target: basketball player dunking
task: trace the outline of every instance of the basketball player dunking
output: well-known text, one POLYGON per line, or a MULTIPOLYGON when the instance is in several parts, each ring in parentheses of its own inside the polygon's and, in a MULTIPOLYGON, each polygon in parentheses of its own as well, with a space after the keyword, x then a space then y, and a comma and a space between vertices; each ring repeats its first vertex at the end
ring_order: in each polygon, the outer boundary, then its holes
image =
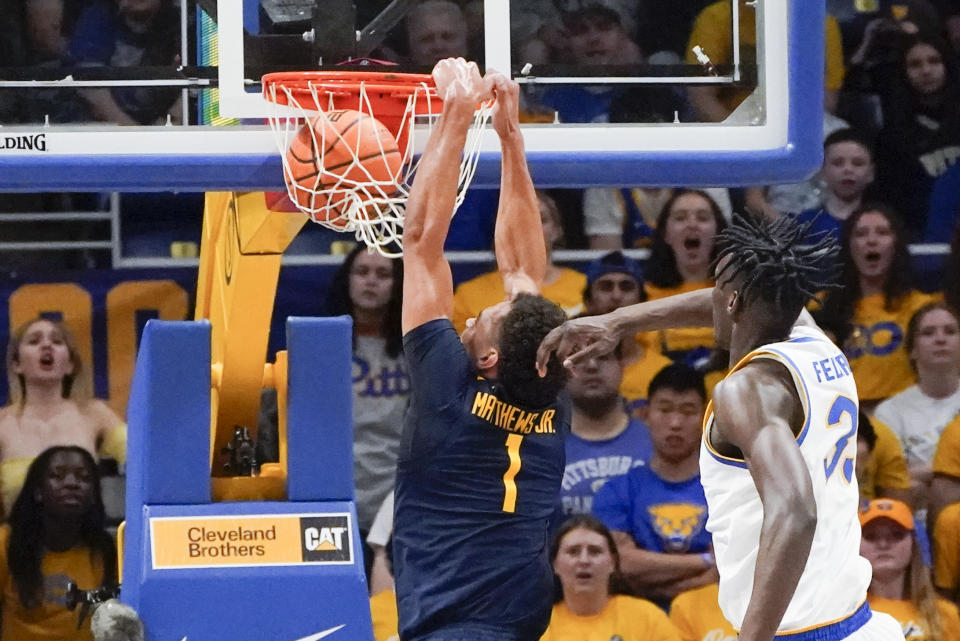
POLYGON ((564 370, 558 359, 553 359, 544 378, 539 377, 535 365, 536 349, 546 334, 566 320, 561 308, 537 295, 546 267, 545 245, 535 192, 527 169, 518 118, 518 84, 494 72, 482 79, 475 64, 450 58, 437 64, 433 75, 445 106, 425 149, 407 205, 403 237, 404 284, 402 314, 403 341, 412 387, 410 405, 404 422, 397 470, 393 551, 401 638, 405 641, 537 641, 550 620, 553 581, 548 556, 548 527, 557 503, 564 466, 564 438, 569 429, 569 402, 557 399, 564 383, 564 370), (475 109, 492 95, 496 100, 492 121, 502 146, 501 193, 495 231, 495 251, 507 298, 469 321, 461 337, 452 326, 453 290, 450 267, 442 251, 454 207, 460 158, 475 109))
POLYGON ((828 238, 804 247, 807 228, 784 216, 775 222, 737 216, 733 225, 720 235, 715 288, 630 306, 603 316, 572 320, 546 337, 538 355, 541 360, 553 351, 572 363, 613 346, 623 336, 642 331, 681 326, 714 326, 717 344, 731 350, 731 372, 714 390, 712 404, 707 407, 700 463, 720 581, 719 602, 725 616, 739 632, 740 641, 766 641, 788 633, 790 641, 904 641, 900 626, 888 615, 871 612, 865 597, 872 573, 868 562, 859 556, 858 489, 854 473, 858 403, 856 388, 846 359, 814 323, 803 307, 824 284, 815 280, 834 259, 835 243, 828 238))

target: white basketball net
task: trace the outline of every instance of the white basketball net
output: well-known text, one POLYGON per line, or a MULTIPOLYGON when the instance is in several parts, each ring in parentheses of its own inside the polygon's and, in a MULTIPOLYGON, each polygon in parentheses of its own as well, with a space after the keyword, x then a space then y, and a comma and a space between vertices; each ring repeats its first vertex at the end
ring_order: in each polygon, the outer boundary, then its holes
MULTIPOLYGON (((287 191, 291 201, 315 222, 339 232, 353 232, 356 239, 384 256, 396 257, 401 249, 405 206, 419 163, 419 157, 415 157, 417 139, 427 140, 440 113, 442 104, 426 84, 418 85, 407 99, 400 130, 409 132, 404 148, 400 150, 402 161, 397 174, 388 180, 375 180, 362 164, 355 148, 348 144, 335 128, 322 126, 308 127, 317 153, 316 163, 317 175, 309 180, 296 180, 287 158, 287 150, 304 126, 318 118, 327 118, 326 112, 338 109, 327 83, 309 83, 309 99, 274 81, 266 89, 275 109, 268 118, 282 158, 287 191), (339 138, 339 151, 349 149, 353 159, 350 166, 338 166, 336 174, 324 168, 324 151, 336 143, 329 131, 339 138), (285 93, 287 106, 276 103, 277 93, 285 93), (365 175, 364 179, 356 180, 357 173, 365 175), (415 115, 415 107, 419 104, 420 115, 415 115)), ((486 104, 476 112, 460 164, 457 195, 452 217, 461 204, 475 172, 483 134, 490 117, 492 105, 486 104)), ((376 119, 365 85, 361 83, 357 111, 376 119)), ((380 140, 379 128, 371 128, 376 133, 380 153, 393 147, 393 140, 380 140)))

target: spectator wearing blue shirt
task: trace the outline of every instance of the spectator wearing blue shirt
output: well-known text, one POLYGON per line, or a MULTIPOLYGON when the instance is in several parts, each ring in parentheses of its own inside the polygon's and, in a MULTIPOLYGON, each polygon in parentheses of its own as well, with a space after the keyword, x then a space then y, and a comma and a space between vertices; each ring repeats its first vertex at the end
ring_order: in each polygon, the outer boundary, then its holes
POLYGON ((689 366, 675 364, 664 368, 650 383, 648 425, 653 447, 653 454, 648 465, 635 468, 625 475, 609 480, 598 492, 593 503, 593 513, 613 532, 621 559, 623 572, 635 595, 650 599, 664 607, 679 593, 718 580, 710 534, 706 531, 707 505, 700 481, 699 452, 702 429, 701 425, 706 399, 703 377, 689 366))
POLYGON ((627 412, 625 402, 618 390, 624 373, 619 347, 615 352, 588 359, 574 366, 573 376, 566 384, 572 403, 571 433, 565 441, 566 461, 560 497, 564 515, 590 514, 595 493, 608 480, 623 475, 648 460, 652 453, 652 443, 646 426, 627 412))
MULTIPOLYGON (((562 13, 564 43, 566 47, 553 62, 571 63, 581 71, 596 69, 596 75, 604 75, 600 68, 611 65, 680 63, 674 54, 665 55, 657 51, 647 58, 634 38, 635 22, 626 4, 613 0, 583 0, 562 13)), ((676 111, 682 110, 682 103, 669 88, 648 86, 629 89, 613 84, 579 84, 554 86, 544 91, 541 100, 542 106, 556 112, 561 122, 595 123, 618 122, 663 122, 672 120, 676 111)))
POLYGON ((800 222, 805 223, 816 219, 809 232, 812 235, 826 233, 832 234, 839 240, 843 223, 864 201, 864 194, 873 182, 875 172, 873 147, 863 134, 853 129, 845 128, 833 132, 824 140, 824 158, 822 174, 825 185, 822 206, 800 212, 797 217, 800 222))
MULTIPOLYGON (((98 0, 85 8, 78 18, 73 38, 69 48, 69 56, 77 65, 125 67, 146 66, 166 66, 172 68, 179 63, 180 43, 180 18, 172 0, 98 0)), ((92 116, 96 120, 128 125, 143 124, 163 124, 168 113, 177 121, 177 106, 181 93, 177 88, 120 87, 112 90, 103 88, 82 90, 81 95, 89 105, 92 116)))

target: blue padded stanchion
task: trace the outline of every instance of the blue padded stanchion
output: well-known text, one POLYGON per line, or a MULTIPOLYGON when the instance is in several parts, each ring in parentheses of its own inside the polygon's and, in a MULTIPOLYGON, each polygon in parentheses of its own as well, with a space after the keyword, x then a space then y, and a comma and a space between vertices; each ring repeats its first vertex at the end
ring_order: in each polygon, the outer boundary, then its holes
POLYGON ((143 332, 130 400, 127 481, 127 516, 121 598, 140 613, 150 641, 304 641, 325 638, 333 640, 372 640, 369 605, 352 489, 351 328, 349 317, 288 320, 289 375, 288 466, 287 501, 211 503, 210 473, 210 323, 150 321, 143 332))

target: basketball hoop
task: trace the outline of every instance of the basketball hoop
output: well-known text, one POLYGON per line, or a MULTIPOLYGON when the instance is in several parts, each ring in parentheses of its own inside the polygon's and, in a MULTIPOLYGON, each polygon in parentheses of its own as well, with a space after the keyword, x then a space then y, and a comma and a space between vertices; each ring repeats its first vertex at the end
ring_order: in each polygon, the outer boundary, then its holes
MULTIPOLYGON (((388 247, 401 247, 405 205, 420 159, 415 157, 417 138, 429 136, 443 106, 430 75, 381 72, 328 71, 322 72, 284 72, 265 75, 262 80, 264 98, 277 106, 269 119, 283 162, 285 183, 290 201, 314 221, 335 231, 355 233, 357 239, 386 256, 397 256, 388 247), (372 125, 363 133, 365 148, 341 135, 330 116, 342 110, 353 110, 382 123, 396 142, 372 125), (309 160, 311 171, 304 175, 294 173, 287 152, 298 136, 304 137, 309 131, 309 146, 315 155, 309 160), (325 158, 334 148, 340 156, 331 168, 325 164, 325 158), (398 152, 401 160, 387 165, 385 160, 398 152), (372 158, 377 162, 377 172, 366 170, 372 158), (341 161, 343 154, 349 154, 346 162, 341 161)), ((482 133, 490 116, 491 104, 484 104, 476 112, 460 166, 457 199, 451 217, 462 202, 476 169, 482 133)))

